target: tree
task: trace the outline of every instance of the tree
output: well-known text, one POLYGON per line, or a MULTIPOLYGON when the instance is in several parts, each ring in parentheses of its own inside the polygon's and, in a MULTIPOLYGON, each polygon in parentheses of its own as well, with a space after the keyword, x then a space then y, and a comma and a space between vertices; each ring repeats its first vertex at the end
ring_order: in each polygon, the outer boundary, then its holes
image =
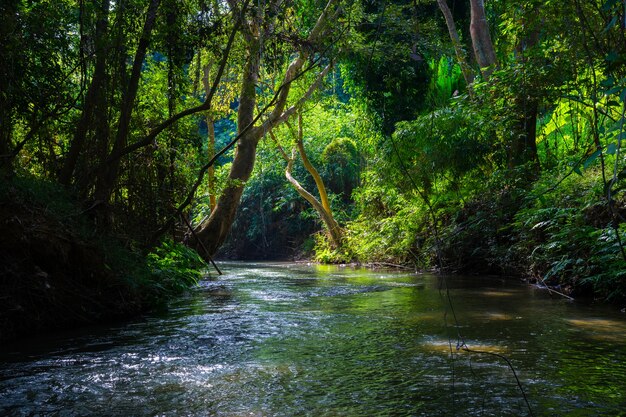
MULTIPOLYGON (((528 57, 528 50, 536 46, 539 40, 539 33, 537 22, 539 7, 535 5, 522 5, 523 14, 521 24, 522 30, 515 43, 515 67, 519 69, 523 79, 514 82, 525 84, 525 88, 521 88, 507 105, 512 104, 511 111, 517 118, 512 131, 512 137, 507 141, 508 164, 511 169, 530 161, 538 167, 539 162, 536 143, 536 129, 539 98, 529 93, 530 82, 525 74, 527 70, 528 57)), ((497 65, 496 55, 489 29, 483 0, 470 0, 470 32, 475 59, 484 80, 488 82, 497 65)), ((471 83, 474 78, 466 62, 465 55, 456 28, 452 14, 445 0, 438 0, 438 4, 444 16, 451 41, 454 47, 457 59, 471 92, 471 83)), ((496 85, 496 89, 501 88, 496 85)))
POLYGON ((457 60, 461 68, 463 76, 469 89, 474 79, 473 71, 472 71, 467 62, 466 55, 460 40, 456 27, 452 13, 449 8, 446 0, 437 0, 440 9, 444 16, 446 24, 455 52, 457 60))
POLYGON ((305 64, 312 55, 316 46, 331 34, 333 20, 340 15, 339 0, 329 0, 307 37, 299 42, 296 58, 289 64, 281 83, 274 97, 272 110, 261 124, 254 125, 260 118, 260 114, 255 115, 258 103, 257 88, 261 66, 261 40, 273 30, 276 17, 281 2, 273 0, 265 10, 253 5, 250 9, 251 13, 247 16, 242 14, 236 1, 232 0, 228 2, 242 22, 242 29, 247 50, 247 57, 243 72, 238 111, 238 141, 227 184, 219 198, 215 209, 208 218, 196 228, 192 243, 197 244, 199 239, 211 254, 215 253, 225 240, 233 223, 245 184, 250 177, 254 164, 258 142, 269 130, 284 122, 300 108, 311 95, 328 72, 329 65, 322 71, 301 97, 296 100, 291 106, 287 107, 292 84, 300 75, 305 64))
POLYGON ((298 111, 298 128, 297 133, 293 131, 293 128, 288 124, 290 130, 295 139, 295 143, 290 156, 287 155, 280 143, 272 131, 270 131, 270 135, 275 143, 283 159, 287 162, 287 166, 285 170, 285 176, 290 183, 303 198, 316 210, 326 227, 333 247, 337 248, 341 246, 343 233, 339 224, 335 221, 324 182, 317 170, 311 163, 308 158, 303 141, 303 130, 302 113, 298 111), (320 201, 310 192, 305 189, 292 175, 292 171, 297 151, 306 169, 313 178, 320 197, 320 201))
POLYGON ((435 22, 432 18, 436 6, 428 2, 409 2, 402 0, 361 2, 360 14, 356 18, 355 27, 351 34, 351 42, 344 48, 345 52, 342 62, 347 70, 343 75, 350 94, 366 98, 370 108, 379 118, 386 134, 392 134, 396 122, 413 119, 418 113, 427 109, 426 100, 422 100, 427 91, 429 80, 428 58, 439 50, 435 22))
POLYGON ((494 69, 496 62, 496 57, 495 52, 489 31, 489 27, 485 13, 484 0, 470 0, 471 12, 470 32, 474 51, 477 62, 484 79, 487 80, 494 69))

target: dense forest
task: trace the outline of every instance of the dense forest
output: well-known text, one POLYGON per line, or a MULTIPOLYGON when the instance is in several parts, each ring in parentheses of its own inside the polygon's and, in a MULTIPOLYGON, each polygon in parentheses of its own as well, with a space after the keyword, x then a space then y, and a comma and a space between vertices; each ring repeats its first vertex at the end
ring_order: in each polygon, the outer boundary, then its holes
POLYGON ((239 259, 312 259, 320 262, 389 265, 445 272, 510 274, 525 277, 565 295, 623 302, 626 297, 626 163, 622 146, 626 133, 626 0, 491 0, 227 0, 63 0, 51 1, 5 0, 0 6, 0 324, 3 339, 33 326, 97 320, 139 312, 196 283, 213 257, 239 259))

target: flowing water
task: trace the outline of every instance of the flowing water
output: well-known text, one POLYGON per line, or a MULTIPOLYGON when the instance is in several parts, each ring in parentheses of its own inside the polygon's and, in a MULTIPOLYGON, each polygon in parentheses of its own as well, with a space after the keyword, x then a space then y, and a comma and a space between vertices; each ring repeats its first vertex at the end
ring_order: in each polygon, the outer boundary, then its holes
POLYGON ((115 326, 85 329, 3 345, 0 351, 0 415, 209 416, 501 416, 536 415, 557 416, 626 415, 626 315, 614 309, 569 302, 513 280, 483 277, 449 277, 444 280, 435 276, 334 267, 287 264, 224 264, 225 276, 204 280, 198 289, 171 304, 168 311, 115 326), (528 399, 527 404, 516 378, 528 399))

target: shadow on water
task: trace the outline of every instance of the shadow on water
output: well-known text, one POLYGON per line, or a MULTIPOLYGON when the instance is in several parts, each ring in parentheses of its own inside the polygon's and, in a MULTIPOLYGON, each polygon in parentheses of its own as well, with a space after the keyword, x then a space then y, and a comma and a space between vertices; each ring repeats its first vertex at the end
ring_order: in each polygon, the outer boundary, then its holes
POLYGON ((514 366, 536 415, 620 415, 626 403, 626 322, 624 314, 555 299, 521 283, 492 277, 445 277, 458 323, 457 327, 440 277, 330 266, 279 263, 225 264, 225 276, 205 280, 190 294, 172 302, 168 311, 120 325, 89 328, 3 346, 0 356, 0 415, 95 415, 336 416, 529 415, 510 367, 496 355, 505 355, 514 366), (480 353, 463 351, 461 342, 480 353))

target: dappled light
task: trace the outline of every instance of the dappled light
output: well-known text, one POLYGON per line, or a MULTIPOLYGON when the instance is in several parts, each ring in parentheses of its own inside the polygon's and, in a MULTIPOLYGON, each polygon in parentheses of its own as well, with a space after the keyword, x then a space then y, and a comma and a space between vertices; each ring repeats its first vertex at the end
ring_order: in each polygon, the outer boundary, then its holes
POLYGON ((618 343, 622 345, 626 345, 626 321, 620 320, 614 320, 591 317, 593 318, 571 319, 567 319, 566 322, 581 332, 580 336, 583 337, 602 341, 618 343))
POLYGON ((626 393, 626 0, 93 0, 1 0, 0 5, 0 415, 239 416, 553 416, 624 415, 626 393))
POLYGON ((487 291, 482 291, 478 294, 481 296, 490 297, 498 297, 496 298, 505 297, 509 297, 513 295, 515 295, 510 292, 502 291, 489 290, 485 290, 487 291))
POLYGON ((469 355, 474 354, 474 355, 484 353, 488 354, 493 353, 504 354, 509 352, 508 348, 504 346, 467 343, 467 345, 457 346, 456 341, 452 341, 434 340, 436 341, 426 342, 422 345, 426 351, 442 354, 452 355, 457 354, 465 354, 469 355))
POLYGON ((584 410, 612 415, 620 412, 626 390, 625 345, 584 337, 588 331, 616 338, 626 338, 626 322, 620 314, 607 309, 588 319, 586 307, 533 297, 533 288, 520 286, 516 280, 499 281, 501 291, 512 294, 508 298, 494 297, 487 302, 477 302, 475 292, 493 290, 494 278, 483 277, 481 285, 466 277, 449 277, 457 289, 451 299, 458 323, 453 319, 448 298, 438 289, 436 276, 373 271, 365 269, 280 263, 221 264, 224 274, 218 281, 207 280, 186 296, 171 303, 168 313, 153 313, 129 323, 75 331, 44 343, 32 339, 5 345, 0 355, 0 414, 11 414, 12 410, 27 413, 65 409, 87 414, 244 415, 391 415, 402 409, 409 415, 438 415, 462 408, 465 415, 528 415, 513 373, 506 360, 510 360, 534 411, 553 408, 565 415, 584 410), (517 311, 529 303, 533 307, 521 316, 517 311))

